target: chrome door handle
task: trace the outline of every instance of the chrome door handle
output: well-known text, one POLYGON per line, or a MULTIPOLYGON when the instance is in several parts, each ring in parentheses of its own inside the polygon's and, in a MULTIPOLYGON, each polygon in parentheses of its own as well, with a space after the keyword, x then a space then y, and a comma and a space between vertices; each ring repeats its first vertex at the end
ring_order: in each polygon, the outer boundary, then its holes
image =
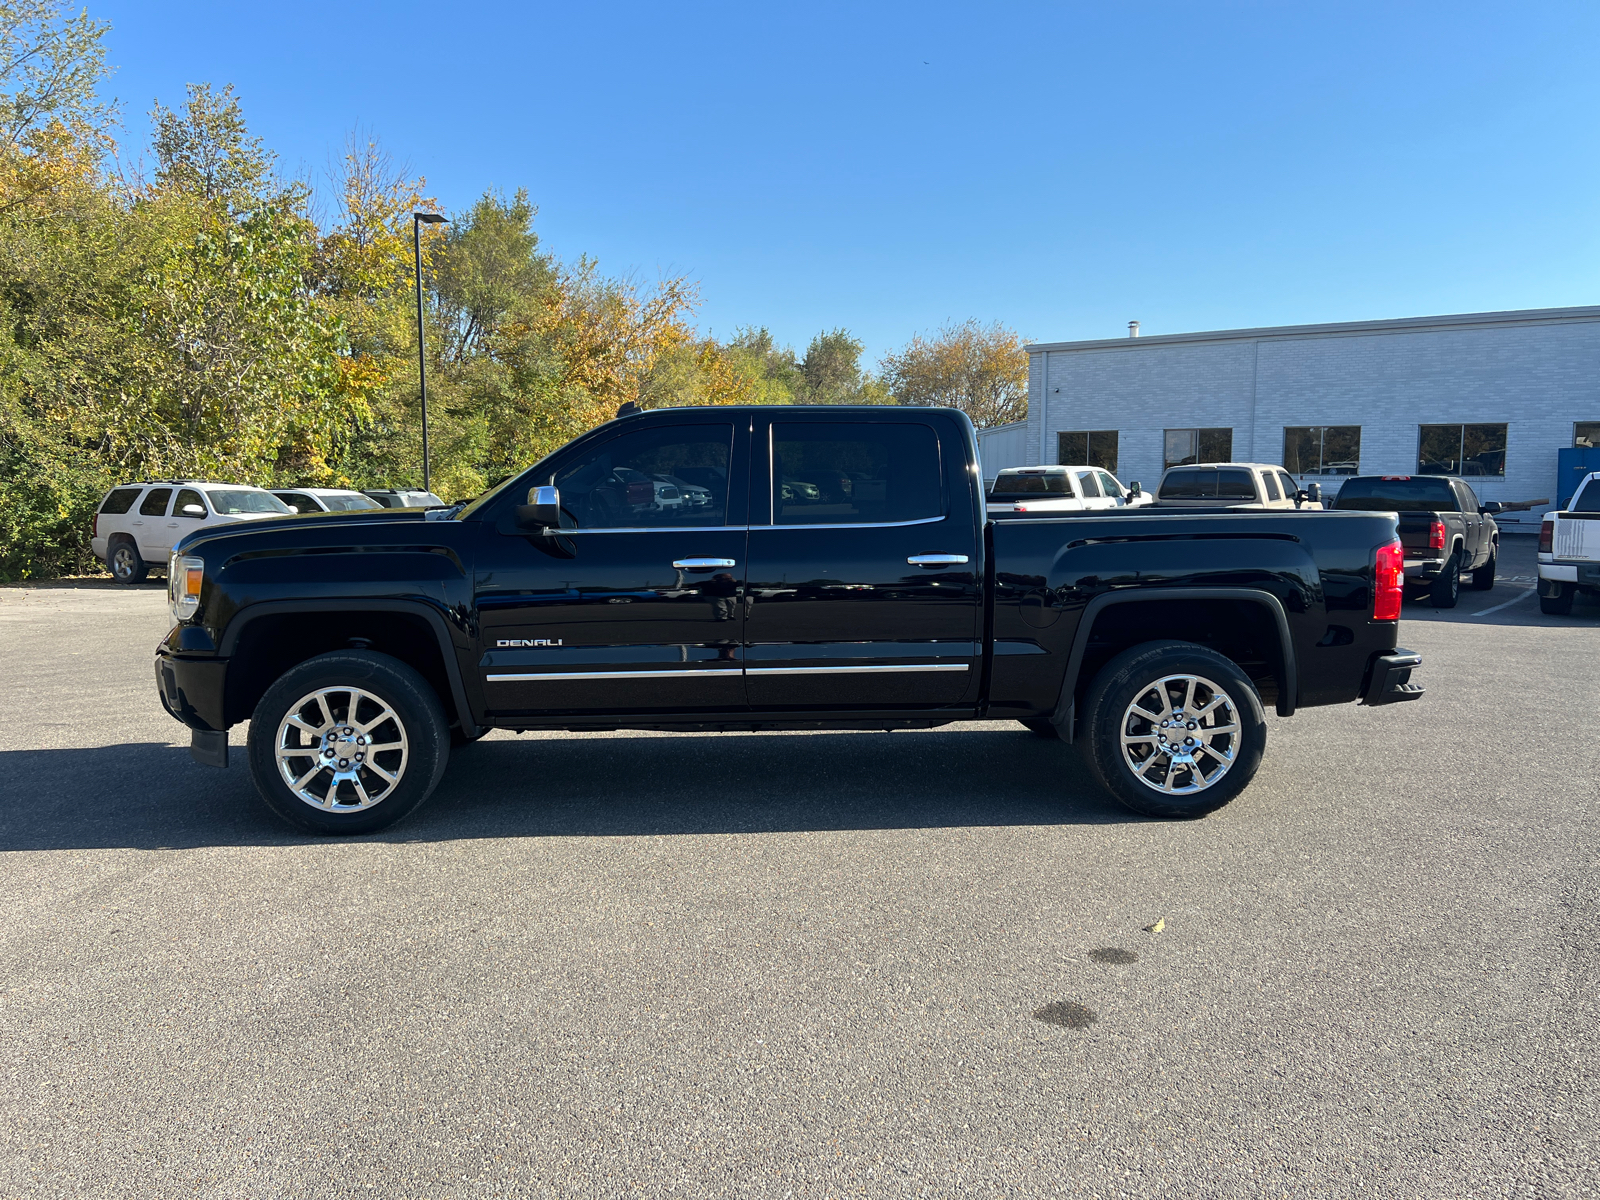
POLYGON ((908 557, 907 563, 911 565, 930 566, 967 564, 969 560, 968 555, 948 554, 922 554, 908 557))
POLYGON ((673 567, 680 570, 708 570, 718 568, 731 568, 737 565, 735 560, 726 558, 697 557, 676 560, 672 563, 673 567))

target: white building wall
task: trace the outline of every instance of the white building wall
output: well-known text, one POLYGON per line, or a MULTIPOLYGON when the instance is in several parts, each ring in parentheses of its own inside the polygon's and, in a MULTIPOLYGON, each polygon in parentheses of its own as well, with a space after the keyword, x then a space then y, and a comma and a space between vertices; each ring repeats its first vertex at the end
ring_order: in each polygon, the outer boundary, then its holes
POLYGON ((1000 470, 1009 467, 1030 465, 1027 448, 1029 427, 1027 421, 1019 421, 976 431, 983 480, 991 484, 1000 470))
POLYGON ((1556 496, 1556 449, 1571 446, 1574 421, 1600 421, 1600 310, 1584 309, 1540 321, 1516 319, 1523 314, 1488 314, 1483 318, 1439 318, 1448 323, 1434 328, 1419 322, 1375 323, 1356 329, 1334 327, 1327 331, 1264 330, 1192 340, 1143 338, 1032 349, 1029 399, 1044 398, 1030 406, 1029 463, 1054 462, 1058 430, 1118 429, 1120 478, 1154 487, 1163 469, 1163 429, 1222 426, 1233 428, 1235 460, 1281 463, 1285 426, 1351 424, 1362 427, 1361 468, 1364 473, 1414 473, 1419 424, 1507 423, 1506 475, 1471 480, 1483 500, 1517 501, 1556 496))

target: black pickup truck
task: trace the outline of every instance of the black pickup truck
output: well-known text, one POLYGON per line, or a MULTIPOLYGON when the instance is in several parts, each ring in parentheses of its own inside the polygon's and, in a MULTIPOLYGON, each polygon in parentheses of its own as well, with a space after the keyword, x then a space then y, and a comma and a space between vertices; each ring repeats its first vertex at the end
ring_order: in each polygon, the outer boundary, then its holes
POLYGON ((412 811, 438 784, 451 749, 494 729, 794 730, 927 728, 962 720, 1018 721, 1038 734, 1078 744, 1094 774, 1122 803, 1152 816, 1195 817, 1225 804, 1251 781, 1266 745, 1265 703, 1285 717, 1306 706, 1414 700, 1422 689, 1408 680, 1420 657, 1396 648, 1402 561, 1393 514, 1117 510, 987 521, 973 427, 953 409, 709 406, 633 413, 594 429, 476 501, 448 509, 305 514, 191 535, 174 549, 169 574, 175 624, 155 655, 157 689, 169 713, 192 728, 195 759, 225 767, 229 726, 249 720, 248 757, 257 788, 276 813, 318 832, 373 831, 412 811))
POLYGON ((1397 512, 1407 586, 1420 592, 1426 590, 1434 607, 1453 608, 1458 602, 1462 574, 1468 574, 1475 590, 1492 590, 1496 576, 1499 530, 1493 516, 1502 509, 1496 501, 1482 505, 1467 481, 1453 476, 1355 476, 1344 482, 1333 505, 1336 510, 1397 512))

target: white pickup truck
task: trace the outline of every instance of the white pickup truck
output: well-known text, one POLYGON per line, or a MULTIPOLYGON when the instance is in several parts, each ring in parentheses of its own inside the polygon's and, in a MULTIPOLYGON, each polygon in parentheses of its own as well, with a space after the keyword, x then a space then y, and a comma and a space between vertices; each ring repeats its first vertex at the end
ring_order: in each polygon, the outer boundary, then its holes
POLYGON ((1140 507, 1152 504, 1154 497, 1142 491, 1138 482, 1126 487, 1110 472, 1088 465, 1051 464, 1035 467, 1004 468, 999 472, 987 496, 987 512, 991 515, 1030 512, 1092 511, 1125 507, 1140 507))
POLYGON ((1554 615, 1569 615, 1576 595, 1580 590, 1592 596, 1600 592, 1600 471, 1590 474, 1582 481, 1565 509, 1547 513, 1542 520, 1538 549, 1538 589, 1542 612, 1554 615))

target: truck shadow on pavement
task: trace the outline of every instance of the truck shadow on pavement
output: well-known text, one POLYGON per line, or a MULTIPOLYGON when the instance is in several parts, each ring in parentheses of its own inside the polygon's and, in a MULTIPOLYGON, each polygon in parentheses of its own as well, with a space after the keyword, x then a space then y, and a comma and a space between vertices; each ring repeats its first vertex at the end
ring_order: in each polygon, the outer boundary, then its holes
MULTIPOLYGON (((1017 825, 1114 824, 1144 820, 1118 805, 1093 782, 1073 748, 1002 727, 994 730, 790 735, 601 735, 488 740, 456 751, 437 791, 415 815, 362 841, 423 842, 486 838, 725 834, 1017 825)), ((88 748, 0 751, 0 779, 34 782, 0 792, 0 851, 68 849, 188 849, 208 846, 291 845, 318 840, 290 829, 266 810, 256 795, 239 745, 227 771, 195 765, 185 749, 151 742, 88 748)))

